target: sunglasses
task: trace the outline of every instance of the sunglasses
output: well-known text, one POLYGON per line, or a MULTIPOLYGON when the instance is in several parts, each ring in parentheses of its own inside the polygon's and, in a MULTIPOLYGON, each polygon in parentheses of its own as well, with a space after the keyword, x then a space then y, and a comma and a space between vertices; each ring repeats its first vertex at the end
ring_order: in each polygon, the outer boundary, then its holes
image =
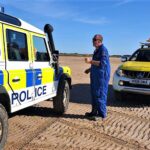
POLYGON ((93 42, 96 41, 102 41, 99 39, 94 38, 93 41, 93 42))

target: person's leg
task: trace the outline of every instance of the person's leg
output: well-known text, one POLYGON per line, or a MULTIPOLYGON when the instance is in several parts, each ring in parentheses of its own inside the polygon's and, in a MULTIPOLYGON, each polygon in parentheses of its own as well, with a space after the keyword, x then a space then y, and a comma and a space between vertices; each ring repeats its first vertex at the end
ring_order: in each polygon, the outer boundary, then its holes
POLYGON ((91 98, 92 104, 92 112, 96 114, 97 112, 97 106, 95 94, 95 90, 96 90, 94 85, 95 84, 91 83, 91 96, 92 100, 91 98))
POLYGON ((95 94, 95 89, 96 91, 95 86, 95 82, 94 78, 91 77, 91 82, 90 86, 91 90, 90 88, 91 92, 91 102, 92 108, 91 112, 87 112, 85 115, 90 117, 93 116, 97 115, 98 111, 97 110, 97 106, 95 94))
POLYGON ((103 79, 103 84, 101 85, 103 85, 99 90, 99 95, 97 99, 98 113, 98 115, 102 117, 102 118, 106 118, 107 114, 107 98, 108 86, 108 82, 104 80, 103 79))

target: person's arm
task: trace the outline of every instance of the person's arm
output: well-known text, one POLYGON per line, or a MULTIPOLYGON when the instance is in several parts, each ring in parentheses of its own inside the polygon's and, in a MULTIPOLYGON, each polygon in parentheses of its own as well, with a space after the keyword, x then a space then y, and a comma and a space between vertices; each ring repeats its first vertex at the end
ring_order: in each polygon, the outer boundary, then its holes
POLYGON ((89 58, 85 58, 85 61, 86 63, 98 66, 100 65, 100 61, 93 60, 89 58))
POLYGON ((109 57, 108 54, 107 49, 103 49, 102 52, 101 60, 100 65, 103 67, 107 65, 107 57, 109 57))
POLYGON ((100 66, 100 61, 91 60, 90 64, 98 66, 100 66))

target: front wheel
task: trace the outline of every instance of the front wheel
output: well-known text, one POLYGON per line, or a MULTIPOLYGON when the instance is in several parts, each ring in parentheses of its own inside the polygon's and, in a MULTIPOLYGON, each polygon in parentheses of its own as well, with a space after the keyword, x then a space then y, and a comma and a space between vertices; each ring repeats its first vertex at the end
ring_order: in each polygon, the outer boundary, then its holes
POLYGON ((0 104, 0 150, 4 148, 7 138, 8 128, 8 116, 6 111, 2 104, 0 104))
POLYGON ((65 80, 61 80, 58 87, 57 96, 53 98, 53 107, 55 112, 59 114, 61 114, 65 113, 68 108, 70 96, 70 90, 68 82, 65 80))

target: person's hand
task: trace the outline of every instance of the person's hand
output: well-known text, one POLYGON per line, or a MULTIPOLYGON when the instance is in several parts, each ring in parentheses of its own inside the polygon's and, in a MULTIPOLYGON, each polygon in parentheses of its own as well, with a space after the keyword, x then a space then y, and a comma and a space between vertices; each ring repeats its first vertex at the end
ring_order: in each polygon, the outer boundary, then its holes
POLYGON ((84 73, 88 74, 90 72, 90 68, 89 68, 85 70, 84 73))
POLYGON ((86 63, 90 64, 92 60, 90 59, 92 58, 85 58, 85 63, 86 63))

